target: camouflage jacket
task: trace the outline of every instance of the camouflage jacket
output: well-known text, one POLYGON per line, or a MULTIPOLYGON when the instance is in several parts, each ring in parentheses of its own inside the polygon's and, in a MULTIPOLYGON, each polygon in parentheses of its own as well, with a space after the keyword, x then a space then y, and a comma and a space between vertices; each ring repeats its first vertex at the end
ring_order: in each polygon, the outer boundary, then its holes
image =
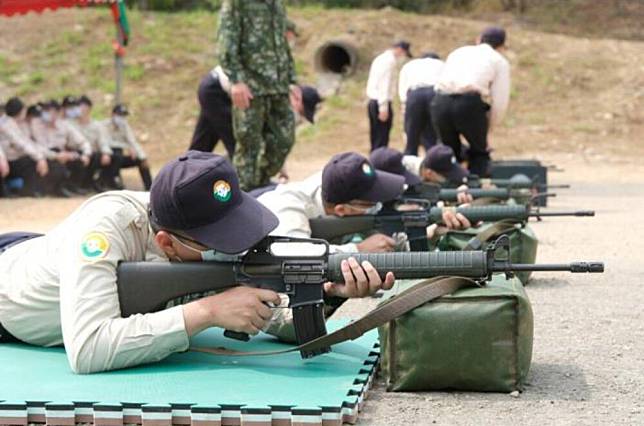
POLYGON ((221 8, 218 38, 218 50, 219 62, 232 83, 245 82, 255 96, 282 94, 288 94, 290 84, 296 84, 294 63, 286 37, 286 12, 281 0, 224 0, 221 8))

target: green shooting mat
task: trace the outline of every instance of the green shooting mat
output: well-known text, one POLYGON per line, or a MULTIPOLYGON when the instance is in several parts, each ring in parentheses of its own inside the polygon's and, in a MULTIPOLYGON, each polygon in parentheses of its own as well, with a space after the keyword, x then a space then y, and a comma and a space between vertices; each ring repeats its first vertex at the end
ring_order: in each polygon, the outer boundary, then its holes
MULTIPOLYGON (((0 424, 46 423, 50 425, 71 425, 82 422, 113 426, 132 423, 154 426, 181 424, 206 426, 249 425, 336 425, 355 422, 366 393, 372 382, 378 359, 377 331, 373 330, 358 339, 334 346, 331 353, 305 360, 301 359, 299 352, 282 355, 245 357, 217 356, 193 352, 175 354, 160 362, 129 369, 89 375, 76 375, 70 369, 63 348, 44 348, 13 344, 0 344, 0 424)), ((281 350, 285 345, 270 336, 260 334, 247 343, 224 338, 220 329, 210 329, 191 339, 193 345, 219 347, 248 351, 281 350)), ((327 325, 330 331, 340 328, 347 321, 329 321, 327 325)))

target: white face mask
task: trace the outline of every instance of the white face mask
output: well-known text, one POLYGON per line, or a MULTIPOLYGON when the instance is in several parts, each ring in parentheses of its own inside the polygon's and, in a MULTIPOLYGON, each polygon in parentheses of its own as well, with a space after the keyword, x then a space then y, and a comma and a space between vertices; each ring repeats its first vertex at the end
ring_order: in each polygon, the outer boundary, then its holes
POLYGON ((218 252, 214 249, 204 250, 202 251, 190 246, 171 234, 170 233, 171 238, 181 245, 185 248, 196 253, 199 253, 202 261, 206 262, 210 261, 223 262, 234 262, 238 260, 243 256, 246 252, 235 254, 229 254, 218 252))
POLYGON ((124 117, 117 115, 112 118, 112 119, 114 123, 117 127, 124 127, 126 123, 126 121, 125 117, 124 117))
POLYGON ((345 204, 347 205, 355 210, 362 212, 362 214, 367 215, 375 215, 379 213, 383 206, 382 202, 377 202, 376 204, 372 206, 367 208, 355 206, 351 204, 345 204))

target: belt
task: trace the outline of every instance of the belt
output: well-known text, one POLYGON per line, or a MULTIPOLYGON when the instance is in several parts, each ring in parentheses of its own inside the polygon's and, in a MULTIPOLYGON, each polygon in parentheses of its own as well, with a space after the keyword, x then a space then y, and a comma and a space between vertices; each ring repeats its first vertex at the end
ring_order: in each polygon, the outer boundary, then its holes
POLYGON ((16 233, 0 234, 0 254, 12 247, 22 242, 38 237, 42 236, 43 234, 32 233, 28 232, 14 232, 16 233))
POLYGON ((10 333, 0 324, 0 344, 5 343, 21 343, 21 341, 15 337, 10 333))
POLYGON ((419 89, 426 88, 432 88, 433 86, 434 85, 422 84, 417 84, 419 85, 410 86, 408 90, 408 92, 419 89))

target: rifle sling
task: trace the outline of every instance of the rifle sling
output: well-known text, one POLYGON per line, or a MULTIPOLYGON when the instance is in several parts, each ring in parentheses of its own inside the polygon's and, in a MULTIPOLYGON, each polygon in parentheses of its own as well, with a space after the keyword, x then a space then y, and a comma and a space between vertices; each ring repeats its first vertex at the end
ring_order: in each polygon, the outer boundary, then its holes
POLYGON ((478 233, 478 234, 468 241, 467 245, 461 251, 481 250, 484 243, 495 237, 515 229, 516 221, 509 219, 496 222, 484 230, 478 233))
POLYGON ((188 350, 216 355, 255 356, 278 355, 304 350, 311 351, 358 338, 368 331, 385 324, 426 303, 452 293, 463 287, 479 285, 475 280, 462 277, 435 277, 423 281, 394 296, 361 318, 331 333, 295 347, 281 350, 248 352, 232 350, 221 347, 190 347, 188 350))

